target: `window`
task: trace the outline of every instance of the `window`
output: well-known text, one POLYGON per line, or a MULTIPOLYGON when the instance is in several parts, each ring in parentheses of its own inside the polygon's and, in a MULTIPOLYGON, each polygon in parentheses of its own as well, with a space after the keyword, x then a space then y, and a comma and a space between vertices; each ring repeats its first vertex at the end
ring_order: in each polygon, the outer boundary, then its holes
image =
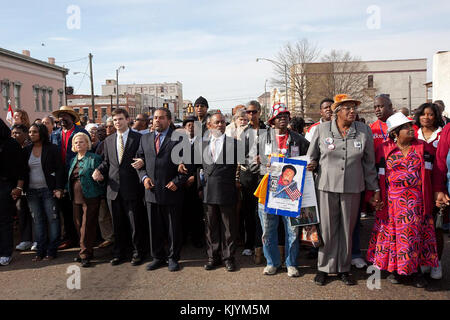
POLYGON ((7 110, 8 110, 8 102, 10 99, 10 84, 9 80, 3 80, 1 84, 2 91, 2 95, 4 99, 5 103, 5 105, 4 109, 7 110))
POLYGON ((101 117, 104 118, 106 116, 107 112, 107 108, 106 107, 102 107, 101 110, 101 117))
POLYGON ((63 104, 63 91, 62 89, 58 89, 58 96, 59 100, 58 107, 61 107, 63 104))
POLYGON ((162 85, 160 88, 160 92, 163 93, 164 93, 164 88, 162 85))
POLYGON ((34 87, 33 85, 33 91, 35 102, 35 111, 39 112, 40 110, 39 93, 39 86, 35 85, 34 87))
POLYGON ((14 83, 14 97, 15 107, 18 109, 22 108, 21 107, 20 90, 21 88, 21 83, 14 83))
POLYGON ((74 112, 78 113, 79 115, 79 108, 73 108, 74 112))
POLYGON ((53 90, 52 88, 48 88, 48 110, 51 111, 52 111, 53 107, 52 106, 52 98, 53 90))
POLYGON ((373 79, 373 75, 369 75, 368 78, 368 88, 373 88, 373 83, 374 85, 373 79))
POLYGON ((47 89, 45 88, 41 88, 42 94, 41 99, 42 97, 42 111, 46 111, 46 107, 47 103, 46 98, 47 89))
POLYGON ((94 115, 93 117, 94 123, 95 121, 98 117, 98 113, 97 108, 94 108, 94 115))

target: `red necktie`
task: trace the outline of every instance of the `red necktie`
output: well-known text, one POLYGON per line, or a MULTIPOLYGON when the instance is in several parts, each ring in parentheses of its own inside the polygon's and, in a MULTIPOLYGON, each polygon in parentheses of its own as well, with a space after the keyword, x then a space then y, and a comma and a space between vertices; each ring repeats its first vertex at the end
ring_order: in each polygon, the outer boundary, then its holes
POLYGON ((155 144, 156 153, 158 154, 160 149, 160 135, 162 134, 158 133, 156 137, 155 144))

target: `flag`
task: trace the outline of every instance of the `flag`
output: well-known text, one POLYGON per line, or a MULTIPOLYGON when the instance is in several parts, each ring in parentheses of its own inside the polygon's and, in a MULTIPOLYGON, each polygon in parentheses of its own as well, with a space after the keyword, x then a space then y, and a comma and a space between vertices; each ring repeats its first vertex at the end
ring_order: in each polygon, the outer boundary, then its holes
POLYGON ((13 116, 14 114, 11 106, 11 102, 12 101, 8 100, 8 109, 6 117, 7 122, 11 125, 13 124, 13 116))
POLYGON ((292 201, 298 200, 301 196, 301 194, 297 187, 297 184, 295 183, 293 183, 285 190, 288 195, 292 201))

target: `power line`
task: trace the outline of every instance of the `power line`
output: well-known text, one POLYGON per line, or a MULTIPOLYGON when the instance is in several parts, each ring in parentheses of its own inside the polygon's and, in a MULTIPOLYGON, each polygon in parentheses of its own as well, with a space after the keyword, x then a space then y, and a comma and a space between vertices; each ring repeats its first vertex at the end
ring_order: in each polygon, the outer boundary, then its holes
POLYGON ((74 92, 78 93, 78 91, 80 88, 86 76, 88 67, 89 67, 89 62, 86 67, 84 74, 83 72, 83 77, 79 85, 77 90, 74 92))
POLYGON ((59 64, 65 64, 75 62, 81 61, 89 58, 87 57, 82 57, 84 58, 75 59, 77 60, 63 61, 55 61, 59 64))

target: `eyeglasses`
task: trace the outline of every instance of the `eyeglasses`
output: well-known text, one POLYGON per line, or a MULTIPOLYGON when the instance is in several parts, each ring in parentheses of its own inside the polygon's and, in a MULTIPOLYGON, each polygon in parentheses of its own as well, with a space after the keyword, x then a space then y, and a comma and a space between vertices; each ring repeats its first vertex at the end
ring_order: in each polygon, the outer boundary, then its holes
POLYGON ((342 106, 342 109, 346 111, 351 111, 349 110, 357 111, 358 109, 358 107, 356 106, 342 106))
POLYGON ((255 114, 259 112, 256 110, 246 110, 246 113, 249 114, 255 114))

